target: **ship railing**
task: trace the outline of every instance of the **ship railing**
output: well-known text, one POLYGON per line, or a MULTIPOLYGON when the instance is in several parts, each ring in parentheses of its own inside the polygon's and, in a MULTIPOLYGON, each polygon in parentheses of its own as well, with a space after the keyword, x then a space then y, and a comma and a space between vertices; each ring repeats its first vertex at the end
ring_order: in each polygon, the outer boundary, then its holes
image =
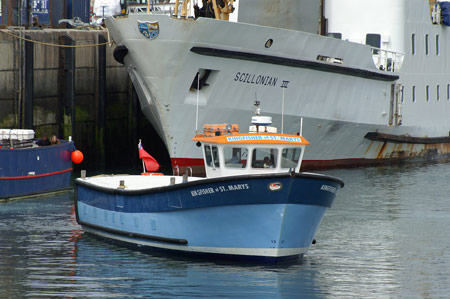
POLYGON ((174 3, 168 3, 152 4, 148 3, 150 4, 130 5, 128 6, 127 10, 127 14, 147 13, 158 14, 168 15, 172 15, 174 11, 174 3))
POLYGON ((401 69, 403 62, 404 57, 404 53, 397 52, 372 47, 372 53, 374 62, 378 69, 384 71, 393 72, 397 72, 401 69))
POLYGON ((169 15, 176 18, 187 19, 191 19, 201 17, 206 17, 224 20, 229 20, 229 16, 234 10, 233 4, 235 0, 222 0, 220 5, 215 1, 204 8, 196 6, 193 1, 187 0, 147 0, 147 4, 129 4, 127 8, 127 14, 145 13, 150 14, 160 14, 169 15))
POLYGON ((173 174, 177 176, 181 175, 180 174, 180 169, 178 165, 176 165, 173 170, 173 174))
POLYGON ((189 172, 191 177, 193 176, 193 171, 191 167, 186 167, 186 171, 185 169, 186 173, 186 175, 190 176, 189 175, 189 172))

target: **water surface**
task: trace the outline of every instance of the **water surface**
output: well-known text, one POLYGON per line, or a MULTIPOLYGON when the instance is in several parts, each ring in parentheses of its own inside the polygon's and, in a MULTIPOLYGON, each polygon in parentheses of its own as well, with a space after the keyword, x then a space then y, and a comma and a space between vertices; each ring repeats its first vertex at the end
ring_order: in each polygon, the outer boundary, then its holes
POLYGON ((107 243, 82 232, 75 220, 73 212, 73 193, 43 197, 0 204, 0 298, 40 297, 107 298, 292 298, 306 297, 319 298, 344 298, 355 297, 374 298, 387 297, 426 298, 447 297, 450 292, 450 187, 449 181, 450 164, 432 164, 416 166, 390 167, 329 171, 324 173, 342 178, 347 184, 339 194, 332 208, 328 210, 316 237, 317 242, 304 257, 292 263, 280 265, 237 264, 143 253, 107 243))

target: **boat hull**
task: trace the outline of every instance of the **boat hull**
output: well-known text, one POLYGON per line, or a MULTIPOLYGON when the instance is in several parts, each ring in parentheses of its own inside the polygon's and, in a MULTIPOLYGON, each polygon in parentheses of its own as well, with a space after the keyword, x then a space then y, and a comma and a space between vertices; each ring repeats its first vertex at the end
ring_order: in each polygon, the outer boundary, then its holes
POLYGON ((274 261, 295 258, 304 254, 312 242, 326 210, 331 206, 337 192, 343 183, 337 179, 323 176, 282 174, 284 175, 262 175, 233 178, 207 179, 164 187, 137 191, 102 188, 76 180, 76 210, 78 222, 89 232, 102 237, 136 246, 196 255, 201 254, 218 256, 226 258, 255 259, 274 261))
POLYGON ((59 144, 50 146, 40 147, 14 149, 4 148, 0 149, 0 199, 4 200, 13 198, 30 196, 38 194, 66 190, 70 188, 72 169, 71 153, 74 148, 73 142, 62 142, 59 144))

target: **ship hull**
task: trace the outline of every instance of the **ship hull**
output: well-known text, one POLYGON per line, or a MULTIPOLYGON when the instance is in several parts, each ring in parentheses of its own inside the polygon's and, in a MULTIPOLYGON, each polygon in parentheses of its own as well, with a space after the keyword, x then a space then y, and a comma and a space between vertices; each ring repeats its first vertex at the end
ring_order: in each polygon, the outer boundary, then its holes
POLYGON ((347 167, 413 161, 448 160, 450 149, 448 141, 431 143, 426 140, 422 143, 374 140, 364 137, 370 132, 380 132, 397 136, 410 136, 422 138, 449 136, 450 126, 442 111, 448 109, 441 103, 416 102, 412 105, 402 98, 401 84, 411 84, 417 76, 417 70, 405 65, 409 58, 405 56, 404 69, 409 69, 409 73, 381 71, 375 67, 371 50, 369 46, 297 31, 207 19, 189 20, 172 19, 166 16, 150 15, 131 15, 125 18, 107 19, 107 25, 113 38, 119 46, 128 49, 121 54, 140 99, 142 110, 165 144, 174 166, 193 166, 201 170, 201 151, 187 145, 198 123, 225 123, 232 118, 241 127, 249 126, 247 116, 253 109, 253 102, 258 99, 264 108, 264 113, 284 122, 274 124, 286 132, 293 134, 300 132, 300 123, 303 118, 302 132, 313 144, 304 157, 304 166, 310 169, 337 167, 347 167), (146 21, 159 22, 160 34, 153 40, 144 37, 137 29, 137 23, 146 21), (423 116, 424 109, 436 117, 433 122, 423 116), (268 40, 272 40, 270 47, 266 47, 268 40))

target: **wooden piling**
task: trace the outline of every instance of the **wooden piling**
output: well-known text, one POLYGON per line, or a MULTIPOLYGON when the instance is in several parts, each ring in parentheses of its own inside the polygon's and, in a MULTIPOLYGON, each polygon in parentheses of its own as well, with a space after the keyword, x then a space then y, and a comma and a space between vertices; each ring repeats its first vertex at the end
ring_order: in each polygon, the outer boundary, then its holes
MULTIPOLYGON (((97 55, 97 76, 96 74, 97 82, 96 107, 96 116, 95 128, 96 134, 96 147, 98 151, 99 156, 99 160, 104 164, 105 160, 105 125, 106 119, 105 117, 106 111, 106 50, 106 45, 98 46, 97 55)), ((98 39, 97 43, 102 44, 106 42, 106 38, 102 35, 98 35, 98 39)))
MULTIPOLYGON (((24 115, 24 127, 27 129, 33 129, 33 113, 34 105, 33 101, 34 93, 34 43, 27 41, 25 43, 25 70, 24 74, 25 92, 24 115)), ((29 36, 24 36, 29 40, 32 38, 29 36)))
MULTIPOLYGON (((59 136, 66 139, 70 136, 74 137, 73 133, 75 132, 74 128, 75 122, 75 90, 74 92, 75 84, 75 48, 71 47, 62 47, 59 52, 60 57, 59 62, 59 72, 60 76, 58 76, 59 96, 59 136)), ((75 45, 74 41, 70 36, 64 35, 60 37, 60 44, 67 45, 75 45)))

